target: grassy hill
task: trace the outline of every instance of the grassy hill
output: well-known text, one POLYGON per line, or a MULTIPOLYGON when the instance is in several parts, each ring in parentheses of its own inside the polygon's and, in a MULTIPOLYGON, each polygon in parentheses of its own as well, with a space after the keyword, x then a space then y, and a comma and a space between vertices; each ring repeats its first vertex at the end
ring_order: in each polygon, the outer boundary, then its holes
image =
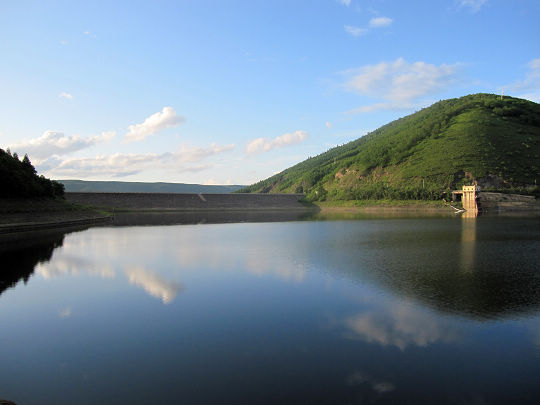
POLYGON ((231 193, 245 186, 237 185, 208 185, 158 182, 154 183, 138 182, 102 181, 63 180, 57 180, 64 185, 67 192, 130 192, 153 193, 231 193))
POLYGON ((494 189, 516 189, 523 192, 537 192, 536 182, 540 180, 540 105, 526 100, 489 94, 476 94, 454 99, 444 100, 408 116, 392 122, 356 140, 306 160, 269 178, 241 190, 243 192, 281 193, 286 192, 305 192, 310 200, 391 199, 440 199, 450 191, 463 185, 476 183, 485 188, 494 189))

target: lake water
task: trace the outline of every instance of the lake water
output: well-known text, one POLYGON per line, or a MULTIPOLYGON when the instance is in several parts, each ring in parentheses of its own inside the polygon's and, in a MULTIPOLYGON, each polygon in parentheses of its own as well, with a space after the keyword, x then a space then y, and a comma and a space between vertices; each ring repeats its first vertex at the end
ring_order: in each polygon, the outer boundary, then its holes
MULTIPOLYGON (((383 404, 540 404, 540 219, 488 217, 381 218, 365 216, 359 219, 309 220, 282 222, 128 226, 134 219, 118 219, 119 226, 98 227, 65 233, 49 232, 2 244, 0 280, 0 397, 19 404, 383 404)), ((137 223, 156 223, 157 216, 137 223)))

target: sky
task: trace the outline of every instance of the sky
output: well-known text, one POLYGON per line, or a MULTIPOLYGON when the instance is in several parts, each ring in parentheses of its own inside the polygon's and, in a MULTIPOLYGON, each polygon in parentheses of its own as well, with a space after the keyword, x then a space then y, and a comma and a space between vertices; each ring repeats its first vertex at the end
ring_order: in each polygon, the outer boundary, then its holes
POLYGON ((510 95, 540 102, 540 0, 251 0, 103 1, 0 1, 0 148, 27 155, 40 174, 53 179, 109 180, 217 184, 253 184, 308 158, 356 139, 385 124, 442 100, 479 92, 510 95))

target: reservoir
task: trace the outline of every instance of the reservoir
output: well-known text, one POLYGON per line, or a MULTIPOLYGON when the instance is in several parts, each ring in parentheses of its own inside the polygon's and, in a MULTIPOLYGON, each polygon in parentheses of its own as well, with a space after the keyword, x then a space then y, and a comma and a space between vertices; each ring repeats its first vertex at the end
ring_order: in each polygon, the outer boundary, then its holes
POLYGON ((244 222, 191 218, 127 215, 106 226, 16 236, 17 240, 2 239, 0 281, 0 398, 23 404, 413 404, 540 404, 540 217, 433 217, 335 216, 269 216, 244 222))

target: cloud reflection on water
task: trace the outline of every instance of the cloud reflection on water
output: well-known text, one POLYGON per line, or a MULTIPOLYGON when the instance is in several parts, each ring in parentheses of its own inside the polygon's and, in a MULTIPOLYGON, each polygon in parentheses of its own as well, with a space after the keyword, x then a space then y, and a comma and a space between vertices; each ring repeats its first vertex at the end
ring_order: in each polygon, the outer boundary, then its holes
POLYGON ((140 267, 127 268, 124 270, 131 284, 142 287, 149 295, 161 299, 164 304, 168 304, 172 302, 179 292, 183 291, 183 286, 179 283, 168 281, 149 271, 139 266, 140 267))
POLYGON ((104 278, 114 278, 116 274, 114 268, 109 265, 86 260, 79 257, 65 256, 59 258, 55 257, 54 261, 43 263, 38 263, 35 268, 36 273, 47 279, 60 276, 69 275, 81 275, 85 274, 94 275, 104 278))
POLYGON ((72 312, 71 308, 69 307, 67 307, 63 309, 59 312, 59 317, 62 318, 67 318, 71 316, 72 312))
POLYGON ((211 225, 206 228, 188 226, 176 229, 190 232, 174 232, 174 245, 166 252, 174 257, 174 259, 182 271, 189 271, 203 267, 207 270, 221 272, 225 270, 235 271, 244 270, 250 274, 258 276, 273 276, 285 281, 298 282, 304 281, 308 273, 305 256, 309 250, 307 246, 308 241, 296 240, 293 246, 284 236, 278 237, 273 233, 278 229, 271 225, 267 227, 267 233, 253 232, 251 224, 242 224, 243 232, 235 234, 229 232, 230 227, 221 225, 217 227, 211 225), (212 232, 205 231, 212 226, 212 232))
POLYGON ((382 394, 393 391, 396 389, 395 385, 390 382, 381 380, 373 377, 365 373, 360 371, 356 371, 347 377, 347 384, 350 386, 358 386, 364 384, 368 384, 372 390, 380 394, 382 394))
POLYGON ((276 259, 270 260, 270 257, 262 257, 253 255, 246 257, 245 268, 249 273, 258 276, 273 275, 283 280, 288 281, 300 282, 304 281, 307 272, 305 267, 300 264, 293 263, 285 261, 280 261, 277 265, 274 263, 276 259))
POLYGON ((347 330, 347 337, 363 340, 368 343, 376 343, 383 346, 394 346, 403 351, 409 346, 425 347, 438 342, 449 342, 458 339, 458 331, 448 324, 444 324, 441 318, 419 307, 406 303, 390 302, 364 311, 344 319, 343 324, 347 330))
MULTIPOLYGON (((82 258, 69 256, 62 256, 61 254, 52 261, 44 263, 37 263, 35 271, 45 279, 49 279, 69 275, 74 276, 87 275, 96 276, 106 279, 112 279, 116 277, 116 270, 110 265, 102 263, 89 261, 82 258)), ((171 303, 178 294, 183 290, 183 286, 177 282, 167 280, 141 266, 132 266, 123 268, 130 284, 141 287, 150 295, 161 300, 165 304, 171 303)), ((60 314, 61 317, 70 316, 60 314)))

